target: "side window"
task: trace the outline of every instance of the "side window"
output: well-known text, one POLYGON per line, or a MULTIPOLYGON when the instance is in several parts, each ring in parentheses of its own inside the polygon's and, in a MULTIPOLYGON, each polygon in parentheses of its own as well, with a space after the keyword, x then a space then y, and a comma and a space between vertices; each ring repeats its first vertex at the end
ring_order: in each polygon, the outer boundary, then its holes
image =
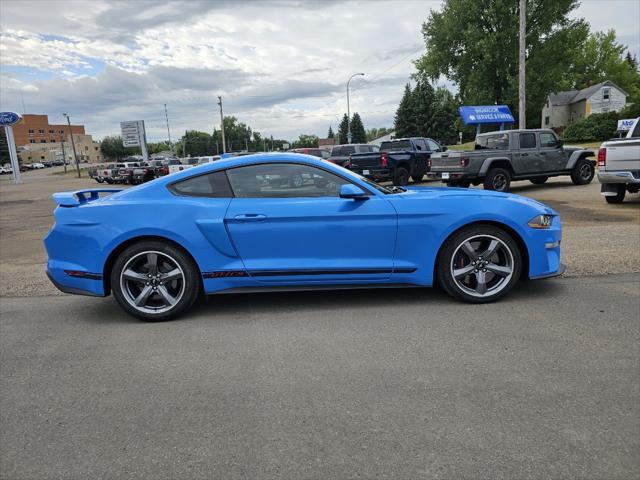
POLYGON ((342 151, 341 155, 343 156, 347 156, 356 153, 355 150, 355 146, 352 145, 342 146, 342 151))
POLYGON ((637 121, 631 137, 640 137, 640 121, 637 121))
POLYGON ((441 151, 441 146, 433 140, 427 139, 427 141, 428 147, 430 151, 437 152, 441 151))
POLYGON ((229 169, 227 173, 235 197, 242 198, 286 198, 309 197, 338 197, 341 185, 348 184, 348 181, 327 171, 306 165, 289 163, 273 163, 247 166, 229 169))
POLYGON ((555 148, 557 144, 557 142, 556 138, 553 134, 544 132, 545 133, 540 133, 539 138, 540 136, 540 147, 543 148, 555 148))
POLYGON ((520 133, 519 136, 519 145, 520 149, 529 149, 536 148, 536 142, 535 133, 520 133))
POLYGON ((424 152, 428 150, 427 146, 424 140, 422 139, 415 139, 414 142, 415 145, 417 150, 422 151, 424 152))
POLYGON ((333 147, 331 152, 331 156, 341 156, 342 152, 342 148, 340 147, 333 147))
POLYGON ((219 171, 211 173, 188 178, 170 185, 169 189, 177 195, 188 196, 216 198, 228 198, 233 197, 227 178, 224 171, 219 171))
POLYGON ((359 153, 373 153, 373 148, 369 145, 362 145, 358 147, 359 153))

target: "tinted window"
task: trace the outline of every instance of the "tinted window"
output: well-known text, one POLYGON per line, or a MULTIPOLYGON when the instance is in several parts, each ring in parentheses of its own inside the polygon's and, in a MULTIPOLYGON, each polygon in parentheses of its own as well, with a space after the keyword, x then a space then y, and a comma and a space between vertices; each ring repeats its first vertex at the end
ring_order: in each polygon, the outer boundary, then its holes
POLYGON ((203 197, 224 198, 228 198, 233 197, 224 171, 219 171, 211 173, 188 178, 170 185, 170 190, 179 195, 203 197))
POLYGON ((428 148, 424 140, 422 139, 417 139, 413 141, 415 145, 417 150, 423 151, 427 151, 429 149, 428 148))
POLYGON ((374 149, 369 145, 361 145, 358 147, 359 153, 373 153, 374 151, 374 149))
POLYGON ((556 138, 553 134, 549 133, 540 133, 540 146, 544 148, 555 147, 556 145, 556 138))
POLYGON ((303 197, 338 197, 340 186, 349 182, 338 176, 324 170, 305 165, 297 164, 274 163, 247 166, 227 170, 228 177, 235 197, 244 198, 280 198, 303 197))
POLYGON ((533 133, 523 133, 519 134, 519 143, 520 149, 529 149, 534 148, 536 147, 536 143, 535 134, 533 133))
POLYGON ((343 147, 336 146, 338 147, 333 147, 331 152, 331 156, 340 156, 341 154, 341 148, 343 147))
POLYGON ((380 148, 381 151, 400 151, 411 150, 411 145, 409 140, 402 140, 398 141, 382 142, 380 148))
POLYGON ((485 135, 476 137, 475 149, 486 149, 503 150, 507 150, 509 146, 508 134, 496 134, 494 135, 485 135))
POLYGON ((347 156, 356 153, 355 150, 355 146, 351 145, 346 145, 348 146, 343 146, 341 152, 341 156, 347 156))

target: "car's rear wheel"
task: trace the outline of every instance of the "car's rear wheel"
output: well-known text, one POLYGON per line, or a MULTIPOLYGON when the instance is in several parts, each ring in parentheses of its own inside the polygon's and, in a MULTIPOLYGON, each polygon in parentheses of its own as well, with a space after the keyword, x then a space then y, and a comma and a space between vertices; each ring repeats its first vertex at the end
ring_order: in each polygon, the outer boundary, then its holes
POLYGON ((111 273, 111 284, 114 296, 122 308, 135 317, 147 321, 162 321, 174 318, 191 307, 201 292, 200 272, 193 261, 184 251, 168 243, 149 240, 134 244, 125 249, 115 260, 111 273))
POLYGON ((595 173, 595 169, 593 163, 584 159, 578 160, 571 173, 571 177, 572 181, 575 185, 585 185, 590 183, 594 177, 595 173))
POLYGON ((395 169, 393 177, 393 185, 402 186, 406 186, 409 182, 409 177, 410 179, 409 173, 407 169, 403 167, 399 167, 395 169))
POLYGON ((508 192, 509 190, 511 179, 511 175, 509 171, 505 169, 501 168, 494 168, 488 172, 486 177, 483 183, 486 190, 492 190, 500 192, 508 192))
POLYGON ((532 184, 539 185, 543 184, 547 181, 549 177, 544 176, 542 177, 537 177, 530 179, 530 181, 532 184))
POLYGON ((611 195, 605 196, 607 203, 614 204, 618 204, 623 202, 626 195, 626 186, 623 184, 619 184, 615 187, 617 188, 617 192, 615 195, 611 195))
POLYGON ((522 266, 522 255, 514 239, 506 231, 491 225, 473 225, 462 229, 447 240, 438 257, 437 264, 437 277, 439 284, 452 297, 471 303, 487 303, 503 297, 514 287, 520 277, 522 266))

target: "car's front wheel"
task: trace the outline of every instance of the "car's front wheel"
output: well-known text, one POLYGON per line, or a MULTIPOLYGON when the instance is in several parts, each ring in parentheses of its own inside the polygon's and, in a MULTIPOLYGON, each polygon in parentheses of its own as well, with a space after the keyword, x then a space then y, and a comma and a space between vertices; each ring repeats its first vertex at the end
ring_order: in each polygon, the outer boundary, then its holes
POLYGON ((439 254, 437 262, 437 278, 440 286, 452 297, 471 303, 487 303, 503 297, 514 287, 520 277, 522 266, 522 255, 513 237, 500 228, 489 225, 473 225, 462 229, 449 238, 439 254))
POLYGON ((148 240, 134 244, 125 249, 115 260, 111 273, 111 285, 115 298, 122 308, 135 317, 147 321, 160 321, 172 319, 190 308, 200 294, 201 286, 199 270, 191 258, 185 252, 173 245, 159 241, 148 240))
POLYGON ((409 182, 409 172, 406 168, 402 167, 396 167, 393 177, 393 185, 400 186, 406 186, 409 182))
POLYGON ((573 169, 571 173, 571 177, 572 181, 575 185, 585 185, 590 183, 594 179, 595 171, 594 164, 590 161, 584 159, 580 159, 576 164, 573 169))
POLYGON ((483 183, 486 190, 492 190, 500 192, 508 192, 510 187, 511 179, 511 175, 509 171, 505 169, 501 168, 493 168, 488 171, 487 175, 483 183))

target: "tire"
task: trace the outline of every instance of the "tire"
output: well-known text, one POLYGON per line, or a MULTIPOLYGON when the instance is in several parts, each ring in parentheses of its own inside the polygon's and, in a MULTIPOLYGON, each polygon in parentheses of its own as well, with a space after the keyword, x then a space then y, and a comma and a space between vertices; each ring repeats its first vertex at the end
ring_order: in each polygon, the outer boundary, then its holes
POLYGON ((571 173, 571 177, 572 181, 575 185, 585 185, 591 183, 594 177, 595 173, 595 169, 593 163, 584 159, 579 159, 576 163, 571 173))
POLYGON ((163 321, 172 319, 187 311, 197 299, 202 289, 200 272, 191 257, 178 247, 161 241, 149 240, 133 244, 120 253, 114 263, 110 276, 112 290, 117 302, 126 312, 139 319, 146 321, 163 321), (152 265, 155 257, 155 267, 152 265), (130 273, 125 276, 125 271, 130 273))
POLYGON ((447 186, 450 187, 465 188, 469 188, 470 186, 470 182, 462 181, 463 182, 459 182, 455 181, 457 182, 451 182, 447 183, 447 186))
POLYGON ((406 186, 409 182, 409 173, 407 169, 403 167, 397 167, 394 172, 393 177, 393 185, 402 186, 406 186))
POLYGON ((113 179, 109 178, 105 179, 105 181, 109 184, 114 184, 114 183, 113 179))
POLYGON ((437 263, 437 282, 452 297, 468 303, 487 303, 500 299, 511 291, 520 278, 522 267, 522 256, 517 244, 510 234, 499 228, 491 225, 471 225, 456 232, 445 242, 438 256, 437 263), (487 256, 482 254, 488 252, 496 242, 494 251, 487 256), (480 283, 481 278, 485 284, 480 283), (471 249, 466 249, 467 244, 471 249))
POLYGON ((539 185, 543 184, 547 181, 549 177, 545 177, 538 177, 530 179, 530 182, 535 185, 539 185))
POLYGON ((607 203, 612 204, 619 204, 623 202, 626 194, 626 187, 624 184, 620 184, 618 185, 617 186, 617 194, 612 196, 605 196, 605 199, 607 203))
POLYGON ((96 177, 95 179, 97 182, 101 184, 104 183, 104 179, 100 178, 101 177, 96 177))
POLYGON ((417 183, 421 182, 424 176, 425 175, 412 175, 411 178, 413 181, 413 182, 417 183))
POLYGON ((485 178, 483 183, 484 189, 488 190, 492 190, 500 192, 508 192, 509 190, 511 179, 511 175, 509 171, 505 169, 501 168, 491 168, 485 178))

